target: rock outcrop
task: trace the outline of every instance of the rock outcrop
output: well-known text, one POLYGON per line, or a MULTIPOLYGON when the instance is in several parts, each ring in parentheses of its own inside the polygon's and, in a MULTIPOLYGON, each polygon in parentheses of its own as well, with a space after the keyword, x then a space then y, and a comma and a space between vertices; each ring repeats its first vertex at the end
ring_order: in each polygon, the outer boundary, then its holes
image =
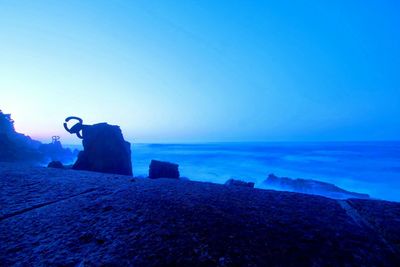
POLYGON ((232 186, 238 186, 254 188, 254 185, 256 185, 252 182, 247 182, 235 179, 230 179, 225 182, 225 185, 232 186))
POLYGON ((5 114, 0 109, 0 161, 7 162, 43 162, 46 156, 37 149, 42 144, 38 141, 32 140, 29 136, 16 132, 14 128, 14 122, 12 119, 10 114, 5 114))
POLYGON ((285 177, 278 177, 273 174, 270 174, 267 179, 263 182, 262 186, 270 189, 274 189, 288 191, 310 194, 319 195, 337 199, 357 198, 364 199, 368 199, 370 195, 348 191, 338 187, 333 184, 328 183, 314 180, 310 179, 293 179, 285 177))
POLYGON ((149 167, 149 178, 151 179, 164 178, 168 178, 179 179, 180 175, 179 170, 179 165, 177 164, 155 160, 152 160, 149 167))
POLYGON ((11 114, 4 114, 0 109, 0 161, 7 162, 24 162, 46 164, 50 161, 54 161, 54 160, 71 163, 76 158, 77 152, 67 148, 63 148, 59 138, 48 144, 43 144, 36 140, 31 139, 30 137, 15 131, 14 126, 14 122, 11 118, 11 114))
POLYGON ((106 123, 98 123, 100 124, 86 125, 82 130, 84 150, 79 153, 78 158, 72 168, 76 170, 83 170, 126 175, 132 175, 132 169, 131 156, 130 143, 124 140, 120 127, 115 125, 110 125, 106 123))

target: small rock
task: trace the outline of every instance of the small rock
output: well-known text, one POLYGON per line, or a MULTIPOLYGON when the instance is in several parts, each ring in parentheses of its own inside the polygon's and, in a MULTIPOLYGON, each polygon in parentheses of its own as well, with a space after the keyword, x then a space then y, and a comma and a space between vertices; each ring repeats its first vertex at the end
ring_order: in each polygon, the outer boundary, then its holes
POLYGON ((179 165, 177 164, 155 160, 152 160, 149 167, 149 178, 151 179, 164 178, 168 178, 179 179, 180 174, 179 173, 179 165))
POLYGON ((59 161, 51 161, 48 165, 47 167, 50 168, 64 169, 65 168, 63 164, 59 161))
POLYGON ((83 243, 88 243, 92 241, 94 236, 92 235, 94 234, 89 233, 85 233, 79 237, 79 240, 83 243))
POLYGON ((225 185, 232 186, 238 186, 254 188, 254 185, 256 185, 252 182, 247 182, 239 180, 234 179, 230 179, 225 182, 225 185))
POLYGON ((105 240, 96 238, 96 243, 100 245, 103 245, 105 242, 105 240))
POLYGON ((103 212, 111 211, 113 208, 112 206, 107 206, 103 208, 103 212))

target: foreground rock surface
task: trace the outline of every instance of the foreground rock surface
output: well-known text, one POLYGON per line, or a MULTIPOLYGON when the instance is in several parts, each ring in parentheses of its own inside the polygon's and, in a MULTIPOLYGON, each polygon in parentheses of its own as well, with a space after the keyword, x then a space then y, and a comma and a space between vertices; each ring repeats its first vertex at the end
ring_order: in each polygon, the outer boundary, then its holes
POLYGON ((334 200, 318 196, 170 179, 135 179, 125 176, 67 170, 27 167, 0 163, 0 262, 2 266, 19 265, 29 265, 96 266, 100 265, 135 266, 400 266, 400 203, 370 200, 334 200))
POLYGON ((370 198, 368 194, 365 194, 347 191, 333 184, 328 183, 314 180, 310 179, 300 179, 302 178, 295 179, 284 177, 278 177, 273 174, 270 174, 267 179, 263 182, 262 186, 265 186, 271 189, 274 189, 301 193, 326 196, 327 197, 338 199, 358 198, 361 199, 368 199, 370 198))

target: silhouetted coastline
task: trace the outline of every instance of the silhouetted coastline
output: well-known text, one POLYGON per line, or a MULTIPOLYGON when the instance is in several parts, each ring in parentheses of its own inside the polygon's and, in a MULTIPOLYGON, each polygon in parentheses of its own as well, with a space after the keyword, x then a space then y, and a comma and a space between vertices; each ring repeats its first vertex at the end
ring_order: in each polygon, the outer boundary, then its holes
POLYGON ((65 163, 69 163, 74 160, 78 152, 77 150, 72 150, 63 147, 58 137, 54 137, 50 143, 44 144, 36 140, 34 140, 30 137, 21 133, 16 132, 14 126, 14 121, 11 117, 11 114, 5 114, 0 109, 0 162, 11 162, 32 163, 43 164, 47 165, 51 161, 59 160, 65 163))

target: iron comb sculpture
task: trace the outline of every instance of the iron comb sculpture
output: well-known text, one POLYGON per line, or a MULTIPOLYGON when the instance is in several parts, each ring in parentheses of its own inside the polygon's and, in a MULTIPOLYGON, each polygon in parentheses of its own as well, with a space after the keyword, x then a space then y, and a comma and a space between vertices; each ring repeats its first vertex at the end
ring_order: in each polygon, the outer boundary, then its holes
POLYGON ((64 127, 66 131, 72 134, 76 134, 78 138, 83 139, 82 133, 83 128, 87 126, 83 124, 83 120, 80 118, 75 116, 71 116, 66 118, 64 123, 63 124, 64 127), (68 122, 71 120, 77 120, 78 122, 70 128, 68 128, 68 122))
POLYGON ((59 142, 60 140, 60 136, 52 136, 52 142, 53 144, 59 142))

